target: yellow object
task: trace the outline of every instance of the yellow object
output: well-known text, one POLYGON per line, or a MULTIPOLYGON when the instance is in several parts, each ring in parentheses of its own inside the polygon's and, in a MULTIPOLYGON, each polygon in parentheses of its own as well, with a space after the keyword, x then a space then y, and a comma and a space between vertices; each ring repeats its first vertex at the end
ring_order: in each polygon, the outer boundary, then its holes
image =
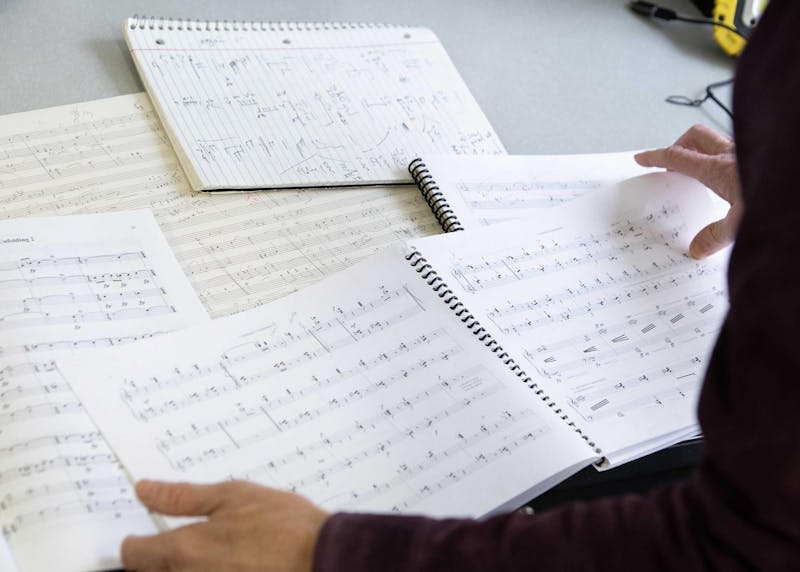
POLYGON ((733 56, 738 56, 746 45, 746 41, 760 18, 767 4, 767 0, 716 0, 714 4, 713 17, 715 21, 734 27, 742 36, 720 26, 714 26, 713 34, 716 41, 727 54, 733 56))

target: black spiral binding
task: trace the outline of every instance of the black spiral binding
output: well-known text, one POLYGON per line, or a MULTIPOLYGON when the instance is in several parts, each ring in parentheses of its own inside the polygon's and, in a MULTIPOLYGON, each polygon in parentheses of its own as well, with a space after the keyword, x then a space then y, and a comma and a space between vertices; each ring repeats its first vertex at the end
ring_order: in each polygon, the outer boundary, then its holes
POLYGON ((488 348, 524 383, 565 422, 600 456, 602 451, 569 417, 526 373, 469 311, 453 291, 449 289, 445 281, 439 276, 437 271, 427 261, 419 251, 414 251, 404 257, 432 289, 478 339, 488 348))
POLYGON ((463 230, 463 226, 458 219, 421 158, 416 158, 409 164, 408 169, 413 179, 420 191, 425 201, 429 204, 435 217, 445 232, 451 232, 463 230))
POLYGON ((398 27, 391 24, 360 22, 270 22, 230 20, 206 20, 175 18, 161 18, 137 15, 128 18, 127 25, 130 30, 165 30, 218 32, 223 31, 262 32, 309 32, 327 30, 350 30, 384 28, 393 28, 398 27))

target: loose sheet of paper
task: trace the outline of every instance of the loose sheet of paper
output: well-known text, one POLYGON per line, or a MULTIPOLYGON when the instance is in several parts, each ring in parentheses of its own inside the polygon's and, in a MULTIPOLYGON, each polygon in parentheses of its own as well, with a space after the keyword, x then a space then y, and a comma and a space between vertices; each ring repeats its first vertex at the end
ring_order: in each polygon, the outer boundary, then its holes
POLYGON ((265 193, 195 193, 190 190, 155 112, 144 93, 0 117, 0 218, 101 212, 150 207, 183 269, 212 318, 247 309, 282 296, 348 266, 403 239, 437 233, 441 230, 416 188, 382 187, 354 190, 288 190, 265 193))
POLYGON ((149 212, 135 211, 100 215, 0 220, 0 448, 0 523, 5 540, 23 570, 82 570, 118 566, 118 547, 125 534, 153 532, 155 526, 145 510, 135 501, 130 482, 112 452, 55 365, 57 357, 77 355, 91 367, 92 348, 104 348, 146 338, 206 320, 206 315, 149 212))
POLYGON ((522 155, 467 157, 444 155, 423 156, 424 163, 433 180, 463 229, 472 229, 497 223, 543 216, 542 209, 558 206, 590 191, 611 187, 631 178, 654 171, 637 165, 633 159, 634 152, 575 155, 529 156, 522 155))
POLYGON ((67 361, 60 365, 127 468, 135 477, 211 481, 238 477, 301 493, 330 510, 422 512, 433 515, 466 514, 476 516, 517 505, 595 459, 594 451, 461 322, 397 249, 392 249, 307 289, 257 309, 158 339, 158 353, 148 342, 106 353, 90 367, 67 361))
POLYGON ((272 188, 411 182, 406 165, 419 154, 444 153, 472 155, 505 153, 504 148, 435 35, 429 29, 354 25, 292 25, 244 24, 235 29, 226 25, 129 19, 125 34, 135 63, 176 148, 193 189, 272 188))
POLYGON ((698 263, 686 254, 690 240, 698 230, 721 215, 718 207, 707 197, 709 192, 697 182, 669 172, 632 178, 619 188, 599 193, 547 212, 547 217, 470 232, 459 232, 412 242, 452 289, 541 387, 599 445, 610 462, 623 462, 696 432, 695 404, 711 347, 728 307, 724 278, 726 253, 698 263))

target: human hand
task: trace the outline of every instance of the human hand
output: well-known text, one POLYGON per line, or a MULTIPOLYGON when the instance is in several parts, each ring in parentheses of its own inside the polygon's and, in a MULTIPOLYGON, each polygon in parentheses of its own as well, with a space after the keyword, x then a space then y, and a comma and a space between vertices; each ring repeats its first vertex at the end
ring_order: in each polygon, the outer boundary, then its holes
POLYGON ((734 144, 732 140, 704 125, 694 125, 669 147, 639 153, 634 156, 637 163, 645 167, 659 167, 684 174, 698 180, 731 205, 726 217, 707 225, 695 236, 690 245, 690 254, 693 258, 700 259, 711 255, 734 241, 743 212, 743 205, 734 144))
POLYGON ((305 572, 312 570, 315 546, 320 531, 328 514, 300 496, 241 481, 204 485, 150 481, 140 481, 135 488, 141 502, 154 512, 176 516, 208 516, 208 521, 192 524, 153 536, 128 536, 120 548, 124 568, 139 572, 162 571, 200 571, 215 570, 238 571, 305 572))

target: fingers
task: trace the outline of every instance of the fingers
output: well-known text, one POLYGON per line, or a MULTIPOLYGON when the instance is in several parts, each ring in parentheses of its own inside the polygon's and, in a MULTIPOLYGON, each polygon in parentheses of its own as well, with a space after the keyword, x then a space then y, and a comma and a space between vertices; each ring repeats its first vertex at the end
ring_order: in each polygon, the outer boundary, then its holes
POLYGON ((706 180, 712 167, 713 158, 696 151, 686 148, 673 145, 669 147, 637 153, 634 157, 637 163, 645 167, 656 167, 663 168, 695 178, 709 186, 706 180))
POLYGON ((703 228, 694 238, 690 244, 689 255, 696 259, 701 259, 709 256, 724 248, 733 242, 736 232, 736 225, 730 216, 712 223, 703 228))
POLYGON ((732 153, 734 145, 732 140, 728 137, 702 124, 695 124, 675 141, 675 145, 685 147, 698 152, 709 155, 732 153))
POLYGON ((207 570, 212 565, 214 546, 210 545, 208 535, 204 533, 208 526, 204 523, 199 523, 151 536, 129 536, 124 539, 121 548, 121 559, 123 567, 127 570, 134 570, 138 572, 150 572, 174 570, 207 570))
POLYGON ((134 570, 138 572, 146 572, 168 570, 167 551, 165 538, 166 534, 159 534, 154 536, 128 536, 123 541, 120 554, 123 568, 127 570, 134 570))
POLYGON ((227 500, 230 483, 221 483, 209 485, 201 485, 186 483, 172 483, 143 480, 136 484, 136 494, 144 505, 151 510, 163 514, 177 516, 200 516, 209 515, 216 510, 227 500))

